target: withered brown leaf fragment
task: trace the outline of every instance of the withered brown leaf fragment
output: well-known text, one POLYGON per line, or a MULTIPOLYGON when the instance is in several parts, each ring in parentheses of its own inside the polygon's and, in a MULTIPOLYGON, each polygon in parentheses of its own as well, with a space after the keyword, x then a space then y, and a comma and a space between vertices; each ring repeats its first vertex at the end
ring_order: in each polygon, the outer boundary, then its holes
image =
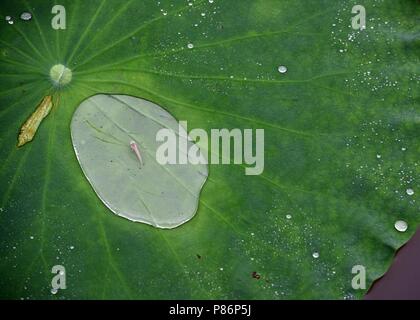
POLYGON ((18 138, 18 142, 17 146, 20 147, 31 141, 34 137, 39 126, 43 119, 48 115, 51 110, 53 104, 52 101, 52 96, 45 96, 34 112, 32 114, 25 122, 22 126, 18 138))

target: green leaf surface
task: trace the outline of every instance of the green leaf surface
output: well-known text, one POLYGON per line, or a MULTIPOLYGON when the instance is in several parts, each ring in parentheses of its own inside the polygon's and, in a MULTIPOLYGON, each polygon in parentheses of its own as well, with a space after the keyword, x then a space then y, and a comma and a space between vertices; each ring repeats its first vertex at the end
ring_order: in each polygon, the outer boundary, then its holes
POLYGON ((133 299, 222 298, 236 299, 345 298, 362 297, 365 291, 351 289, 352 266, 365 265, 369 285, 386 271, 396 250, 410 238, 420 221, 418 201, 420 115, 419 110, 419 4, 413 0, 366 0, 367 30, 355 31, 350 26, 354 1, 258 0, 197 0, 151 1, 80 1, 1 1, 0 62, 0 209, 0 298, 90 299, 97 298, 133 299), (72 148, 70 125, 73 114, 81 102, 97 93, 130 95, 151 101, 166 109, 178 120, 187 120, 189 128, 265 129, 265 170, 261 176, 246 176, 242 165, 209 165, 209 179, 202 192, 196 217, 181 227, 171 230, 161 230, 132 222, 109 213, 84 176, 72 148), (51 93, 50 68, 61 62, 73 71, 72 81, 56 93, 60 100, 41 125, 33 142, 18 149, 16 145, 19 129, 45 95, 51 93), (51 295, 52 266, 60 264, 66 267, 67 289, 51 295), (53 4, 65 5, 67 16, 66 30, 54 30, 51 26, 53 4), (405 220, 409 226, 407 232, 399 232, 393 227, 396 220, 405 220), (32 21, 21 21, 18 17, 24 10, 33 13, 32 21), (15 18, 13 26, 5 21, 7 14, 15 18), (280 64, 289 68, 287 73, 278 73, 280 64), (410 188, 415 192, 410 196, 405 191, 410 188))

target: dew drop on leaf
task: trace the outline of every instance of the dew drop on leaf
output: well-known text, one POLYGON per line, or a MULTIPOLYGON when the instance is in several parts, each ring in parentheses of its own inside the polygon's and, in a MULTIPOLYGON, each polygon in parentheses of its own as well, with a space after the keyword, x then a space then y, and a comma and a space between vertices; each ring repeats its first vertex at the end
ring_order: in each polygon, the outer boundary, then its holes
POLYGON ((23 12, 20 16, 21 19, 25 21, 28 21, 32 19, 32 14, 28 12, 23 12))
POLYGON ((283 66, 279 66, 278 69, 278 71, 283 74, 285 74, 287 71, 288 70, 287 67, 282 65, 283 66))
POLYGON ((71 136, 76 155, 84 174, 98 196, 107 207, 117 215, 133 221, 140 222, 162 228, 174 228, 190 220, 197 211, 200 192, 208 176, 207 164, 203 154, 199 164, 160 164, 156 158, 156 152, 163 142, 157 141, 157 133, 171 131, 178 142, 175 147, 178 156, 185 153, 181 145, 187 146, 187 150, 194 146, 196 150, 200 150, 188 136, 186 131, 171 114, 159 106, 143 99, 122 95, 110 95, 98 94, 84 101, 75 111, 71 124, 71 136), (138 157, 132 148, 131 142, 135 142, 142 159, 141 164, 138 157))
POLYGON ((404 232, 407 231, 408 227, 408 226, 407 222, 400 220, 395 222, 395 229, 400 232, 404 232))
POLYGON ((312 255, 313 258, 318 259, 320 255, 319 254, 318 252, 314 252, 312 255))
POLYGON ((406 190, 407 195, 411 196, 414 195, 414 190, 410 188, 406 190))

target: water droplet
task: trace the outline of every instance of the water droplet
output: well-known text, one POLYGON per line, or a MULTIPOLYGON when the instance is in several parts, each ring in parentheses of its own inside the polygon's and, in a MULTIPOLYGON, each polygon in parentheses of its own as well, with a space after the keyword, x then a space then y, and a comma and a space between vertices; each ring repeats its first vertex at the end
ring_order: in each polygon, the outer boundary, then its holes
POLYGON ((213 3, 215 1, 213 0, 209 0, 209 3, 213 3))
POLYGON ((378 153, 376 157, 378 158, 376 159, 381 159, 383 157, 379 154, 378 153))
POLYGON ((12 20, 12 17, 11 16, 7 16, 6 15, 5 20, 8 21, 12 20))
POLYGON ((30 236, 30 239, 33 240, 34 238, 34 236, 30 236))
POLYGON ((54 295, 58 293, 58 290, 53 288, 52 290, 51 288, 51 293, 54 295))
POLYGON ((73 250, 74 248, 74 246, 70 246, 70 250, 73 250))
MULTIPOLYGON (((208 171, 204 156, 194 165, 187 161, 185 165, 167 166, 165 170, 158 170, 164 165, 159 162, 158 144, 154 143, 156 135, 163 129, 174 131, 174 133, 188 150, 195 145, 187 133, 174 117, 161 107, 148 101, 133 96, 100 94, 91 97, 83 102, 74 113, 71 124, 71 136, 75 153, 85 176, 102 202, 109 208, 111 212, 128 220, 152 225, 158 228, 172 229, 185 223, 193 218, 197 211, 199 195, 208 175, 202 176, 208 171), (140 166, 139 157, 131 150, 129 142, 133 139, 145 166, 140 166), (131 194, 138 191, 142 193, 143 200, 147 207, 139 205, 138 199, 131 194), (175 186, 176 182, 181 184, 188 188, 188 192, 175 186), (126 121, 128 116, 131 120, 134 127, 127 126, 126 121), (138 137, 131 133, 141 129, 142 135, 138 137), (107 146, 106 156, 103 154, 104 142, 107 146), (141 178, 142 184, 139 185, 137 178, 141 178), (117 122, 119 131, 114 131, 116 127, 117 122), (167 176, 174 177, 172 182, 167 176), (85 139, 85 144, 80 143, 85 139)), ((200 151, 197 145, 197 155, 200 151)))
POLYGON ((414 190, 410 188, 406 190, 407 195, 411 196, 414 195, 414 190))
POLYGON ((286 66, 279 66, 278 69, 279 72, 283 74, 287 72, 287 70, 288 70, 286 66))
POLYGON ((395 229, 400 232, 403 232, 407 231, 408 227, 408 226, 407 222, 400 220, 398 221, 396 221, 394 227, 395 225, 395 229))
POLYGON ((345 300, 355 300, 355 296, 351 293, 347 293, 343 298, 345 300))
POLYGON ((220 271, 223 271, 224 269, 225 268, 220 268, 220 271))
POLYGON ((13 20, 9 20, 8 22, 11 26, 12 24, 13 26, 14 22, 13 20))
POLYGON ((318 252, 315 252, 312 254, 313 258, 318 259, 320 255, 319 254, 318 252))
POLYGON ((194 47, 195 46, 191 43, 190 43, 186 46, 190 49, 193 49, 194 47))
POLYGON ((287 213, 286 218, 290 220, 292 217, 289 213, 288 215, 287 213))
POLYGON ((21 19, 25 21, 28 21, 32 19, 32 14, 28 12, 23 12, 20 16, 21 19))

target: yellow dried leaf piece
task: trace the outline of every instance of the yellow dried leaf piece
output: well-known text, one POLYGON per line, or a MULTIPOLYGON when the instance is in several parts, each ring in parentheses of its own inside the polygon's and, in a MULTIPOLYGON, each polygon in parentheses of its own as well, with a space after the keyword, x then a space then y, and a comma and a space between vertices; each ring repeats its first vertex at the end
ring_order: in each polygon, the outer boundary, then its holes
POLYGON ((17 146, 20 147, 31 141, 35 135, 38 128, 43 119, 48 115, 52 107, 52 96, 45 96, 34 112, 25 122, 21 127, 17 146))

